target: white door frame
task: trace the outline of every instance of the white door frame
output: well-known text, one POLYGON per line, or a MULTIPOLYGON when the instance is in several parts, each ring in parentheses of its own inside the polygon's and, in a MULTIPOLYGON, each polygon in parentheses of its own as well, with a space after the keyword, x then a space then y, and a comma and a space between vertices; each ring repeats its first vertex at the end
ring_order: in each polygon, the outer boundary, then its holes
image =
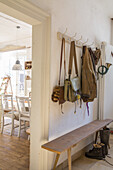
POLYGON ((0 0, 0 12, 2 12, 8 15, 18 19, 32 25, 32 58, 33 62, 32 77, 32 99, 31 118, 31 122, 30 126, 31 128, 30 149, 30 169, 33 170, 46 170, 48 169, 47 160, 47 153, 41 149, 41 144, 48 139, 49 112, 50 94, 49 92, 50 88, 50 34, 50 16, 45 12, 31 3, 30 3, 25 0, 0 0))

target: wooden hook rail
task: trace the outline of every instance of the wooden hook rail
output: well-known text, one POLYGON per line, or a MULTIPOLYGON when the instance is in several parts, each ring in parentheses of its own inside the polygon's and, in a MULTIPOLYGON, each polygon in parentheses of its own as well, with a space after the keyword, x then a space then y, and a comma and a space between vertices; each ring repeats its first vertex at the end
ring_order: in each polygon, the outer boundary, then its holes
MULTIPOLYGON (((70 41, 75 41, 75 46, 79 48, 82 48, 84 44, 85 45, 88 41, 88 40, 87 38, 87 42, 86 40, 83 44, 82 42, 78 43, 78 41, 82 39, 82 35, 81 38, 78 40, 77 41, 74 37, 76 36, 71 37, 65 34, 66 33, 62 34, 61 32, 57 32, 57 38, 58 40, 62 40, 62 37, 64 37, 66 42, 70 44, 72 42, 70 41)), ((94 42, 89 45, 86 45, 90 47, 91 46, 95 43, 94 42)), ((66 30, 66 32, 67 32, 67 31, 66 30)))
MULTIPOLYGON (((62 37, 64 37, 66 42, 70 44, 72 42, 70 41, 75 41, 76 43, 76 41, 73 37, 69 37, 68 35, 63 34, 60 32, 58 32, 57 35, 58 40, 62 40, 62 37)), ((76 47, 81 48, 82 48, 82 46, 75 43, 76 45, 76 47)))

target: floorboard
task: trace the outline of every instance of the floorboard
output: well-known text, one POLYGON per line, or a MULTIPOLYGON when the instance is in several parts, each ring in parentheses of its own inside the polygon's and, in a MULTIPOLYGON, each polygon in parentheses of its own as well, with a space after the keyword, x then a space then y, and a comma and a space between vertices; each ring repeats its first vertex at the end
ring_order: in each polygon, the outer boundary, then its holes
POLYGON ((21 135, 19 139, 17 136, 18 136, 18 128, 14 129, 13 136, 10 136, 11 129, 11 125, 7 125, 9 126, 4 127, 4 131, 3 134, 0 134, 0 170, 29 170, 29 154, 30 142, 28 140, 28 136, 24 130, 21 131, 21 135))
POLYGON ((11 136, 3 134, 0 134, 0 170, 2 169, 3 170, 28 170, 29 168, 29 147, 30 145, 28 140, 22 138, 14 137, 16 136, 11 136))

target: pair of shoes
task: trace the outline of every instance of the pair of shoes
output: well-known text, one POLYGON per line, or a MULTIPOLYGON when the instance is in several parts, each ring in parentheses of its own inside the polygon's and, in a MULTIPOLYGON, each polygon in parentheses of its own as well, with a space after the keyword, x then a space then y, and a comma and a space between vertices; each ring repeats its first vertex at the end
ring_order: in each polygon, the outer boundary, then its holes
POLYGON ((105 128, 102 130, 100 130, 100 139, 101 143, 104 143, 105 145, 105 155, 108 155, 108 149, 109 141, 110 133, 110 129, 109 128, 105 128))
POLYGON ((104 143, 96 143, 102 147, 102 153, 104 159, 107 154, 106 153, 106 148, 104 143))
POLYGON ((110 129, 105 127, 103 130, 100 130, 100 141, 102 142, 93 145, 93 149, 88 152, 85 153, 85 156, 89 158, 96 159, 104 159, 107 154, 108 156, 108 151, 109 141, 110 133, 110 129))
POLYGON ((105 146, 102 142, 101 144, 93 144, 93 149, 88 152, 85 153, 85 156, 89 158, 94 159, 103 160, 101 159, 105 158, 105 146))

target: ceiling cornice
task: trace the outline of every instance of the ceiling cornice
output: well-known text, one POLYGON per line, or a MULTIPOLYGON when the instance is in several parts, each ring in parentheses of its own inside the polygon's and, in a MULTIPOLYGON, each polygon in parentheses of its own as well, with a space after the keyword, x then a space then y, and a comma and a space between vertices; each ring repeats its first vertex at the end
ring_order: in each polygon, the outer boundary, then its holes
POLYGON ((29 2, 25 0, 0 0, 1 3, 5 5, 14 9, 16 9, 21 12, 25 14, 26 15, 31 17, 32 15, 32 18, 38 21, 43 22, 41 21, 46 20, 49 16, 49 14, 48 14, 44 11, 30 2, 29 2))

